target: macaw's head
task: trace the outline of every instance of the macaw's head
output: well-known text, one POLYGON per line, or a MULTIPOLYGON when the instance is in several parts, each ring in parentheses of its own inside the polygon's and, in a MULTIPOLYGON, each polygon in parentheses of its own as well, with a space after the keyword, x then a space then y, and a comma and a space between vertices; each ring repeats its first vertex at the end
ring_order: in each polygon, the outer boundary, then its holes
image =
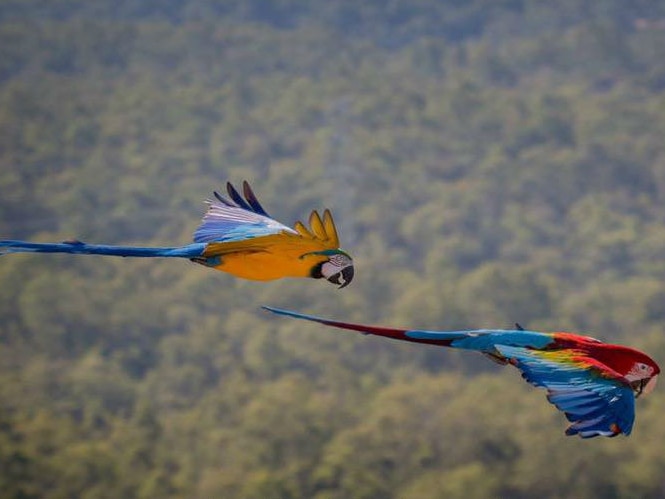
POLYGON ((626 365, 627 369, 622 373, 635 392, 636 398, 642 394, 649 394, 655 388, 660 369, 657 363, 652 359, 641 352, 634 351, 630 363, 626 365))
POLYGON ((325 250, 327 251, 317 252, 315 254, 327 256, 325 260, 317 263, 311 272, 311 277, 316 278, 324 278, 328 281, 334 284, 339 285, 339 289, 346 287, 353 279, 354 275, 354 268, 352 258, 347 254, 341 250, 325 250))

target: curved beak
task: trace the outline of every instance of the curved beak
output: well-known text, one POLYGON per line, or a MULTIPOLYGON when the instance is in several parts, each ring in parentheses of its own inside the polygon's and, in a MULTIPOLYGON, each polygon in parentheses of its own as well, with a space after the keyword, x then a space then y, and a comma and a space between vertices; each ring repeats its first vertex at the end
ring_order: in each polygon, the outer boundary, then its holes
POLYGON ((646 395, 647 394, 651 393, 655 387, 657 383, 658 374, 650 378, 644 387, 642 391, 642 393, 646 395))
POLYGON ((340 272, 334 274, 327 279, 331 283, 339 285, 339 290, 345 287, 353 280, 354 274, 354 269, 353 265, 349 265, 341 270, 340 272))
POLYGON ((654 377, 642 379, 631 384, 635 392, 635 396, 636 398, 642 395, 646 395, 652 392, 655 387, 657 383, 657 379, 658 375, 655 375, 654 377))

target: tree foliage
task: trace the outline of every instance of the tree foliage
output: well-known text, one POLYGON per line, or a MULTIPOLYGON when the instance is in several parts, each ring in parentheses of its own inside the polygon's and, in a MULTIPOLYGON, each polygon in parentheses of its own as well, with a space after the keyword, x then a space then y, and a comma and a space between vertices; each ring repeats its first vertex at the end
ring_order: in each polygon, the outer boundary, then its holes
POLYGON ((585 442, 564 437, 565 419, 515 373, 468 353, 393 343, 268 316, 257 307, 266 304, 352 320, 433 329, 527 326, 544 330, 571 330, 644 349, 665 365, 665 227, 664 6, 650 1, 403 1, 180 0, 143 2, 0 0, 0 234, 3 239, 66 240, 147 245, 187 244, 204 208, 202 200, 226 181, 250 180, 270 214, 288 223, 326 206, 335 213, 344 247, 356 258, 357 278, 342 293, 315 281, 246 282, 184 262, 47 255, 15 255, 0 257, 0 490, 10 499, 74 497, 324 499, 499 497, 659 497, 662 493, 664 402, 658 391, 637 402, 637 420, 632 437, 585 442))

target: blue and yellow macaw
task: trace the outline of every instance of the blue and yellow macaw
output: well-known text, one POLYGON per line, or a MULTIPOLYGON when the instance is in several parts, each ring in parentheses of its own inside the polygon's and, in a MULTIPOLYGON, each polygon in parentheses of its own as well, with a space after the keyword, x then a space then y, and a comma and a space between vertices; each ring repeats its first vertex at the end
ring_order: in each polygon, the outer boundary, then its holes
POLYGON ((276 314, 317 322, 329 326, 406 341, 478 351, 500 364, 511 364, 520 370, 524 379, 535 386, 547 388, 547 399, 564 413, 571 424, 566 431, 566 435, 578 435, 583 438, 600 436, 613 437, 620 434, 630 435, 635 415, 635 397, 652 392, 661 369, 655 361, 640 351, 624 346, 604 343, 594 338, 563 332, 546 333, 524 330, 518 324, 515 330, 477 330, 444 332, 438 331, 400 329, 341 322, 270 307, 262 307, 276 314))
POLYGON ((136 247, 89 244, 74 240, 57 243, 36 243, 12 240, 0 241, 0 254, 25 252, 52 253, 90 254, 129 257, 153 257, 186 258, 192 261, 245 279, 265 281, 287 277, 325 279, 341 288, 346 286, 352 281, 354 274, 352 258, 339 248, 338 234, 330 211, 326 209, 321 217, 315 209, 309 217, 309 228, 299 221, 291 228, 271 218, 262 207, 248 183, 244 181, 242 197, 231 183, 227 183, 228 199, 215 192, 215 200, 208 200, 209 207, 200 225, 194 234, 194 243, 177 247, 136 247))

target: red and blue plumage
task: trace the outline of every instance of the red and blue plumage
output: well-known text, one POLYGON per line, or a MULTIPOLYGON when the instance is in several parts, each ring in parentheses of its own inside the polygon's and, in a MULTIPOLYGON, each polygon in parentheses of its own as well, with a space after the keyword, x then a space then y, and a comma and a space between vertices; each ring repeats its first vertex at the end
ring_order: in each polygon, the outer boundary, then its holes
POLYGON ((654 388, 660 369, 655 361, 640 351, 624 346, 604 343, 592 337, 563 332, 545 333, 519 329, 509 330, 486 329, 451 332, 401 329, 341 322, 270 307, 263 308, 277 314, 316 322, 329 326, 406 341, 477 351, 502 364, 511 364, 521 371, 523 378, 534 386, 546 388, 548 400, 566 415, 571 424, 566 431, 566 435, 578 435, 583 438, 599 436, 613 437, 620 434, 630 435, 635 415, 635 398, 643 393, 648 393, 654 388))

